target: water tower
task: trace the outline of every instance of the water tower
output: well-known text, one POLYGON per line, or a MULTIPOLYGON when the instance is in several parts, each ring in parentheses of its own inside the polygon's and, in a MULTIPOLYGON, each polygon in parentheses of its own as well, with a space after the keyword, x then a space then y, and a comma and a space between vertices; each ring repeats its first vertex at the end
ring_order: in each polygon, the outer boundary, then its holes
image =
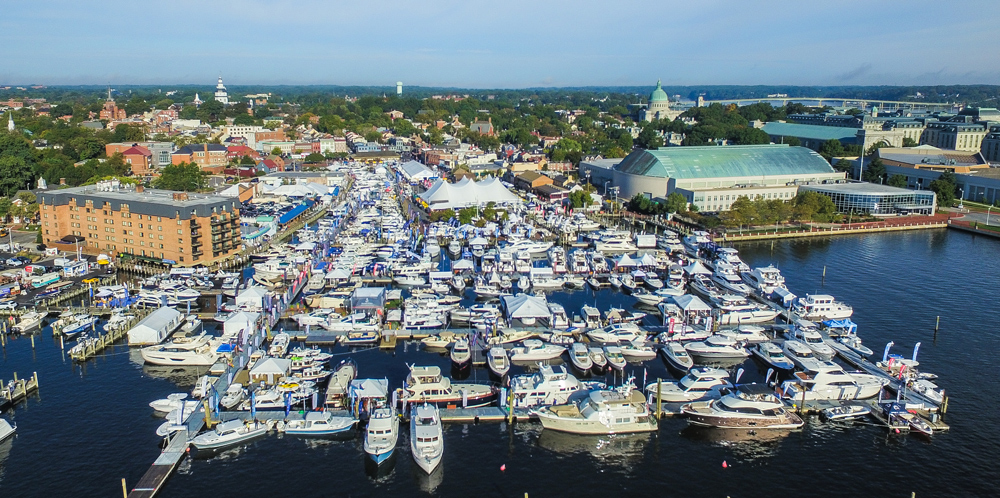
POLYGON ((402 87, 403 83, 401 81, 397 81, 396 84, 396 93, 398 97, 402 97, 402 87))

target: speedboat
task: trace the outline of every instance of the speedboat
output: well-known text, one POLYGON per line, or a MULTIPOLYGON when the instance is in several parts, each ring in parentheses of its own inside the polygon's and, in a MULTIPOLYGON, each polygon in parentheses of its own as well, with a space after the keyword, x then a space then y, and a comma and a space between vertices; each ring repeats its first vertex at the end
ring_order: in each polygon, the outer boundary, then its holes
POLYGON ((187 397, 187 393, 172 393, 164 399, 155 400, 149 403, 149 405, 154 411, 165 414, 184 406, 184 401, 187 397))
POLYGON ((457 338, 455 342, 451 346, 450 357, 454 367, 461 369, 471 366, 472 355, 467 336, 462 336, 457 338))
POLYGON ((571 395, 585 387, 577 378, 567 372, 564 366, 555 366, 541 365, 538 371, 533 374, 517 376, 511 379, 510 388, 513 394, 513 406, 523 408, 528 407, 547 406, 566 403, 571 395))
POLYGON ((869 348, 863 345, 861 339, 856 335, 853 334, 849 335, 843 335, 836 340, 853 351, 864 357, 871 356, 874 352, 869 348))
POLYGON ((707 367, 697 367, 692 369, 678 381, 662 381, 648 384, 645 389, 649 396, 650 402, 655 402, 657 398, 657 387, 659 384, 659 399, 663 402, 688 402, 720 398, 726 391, 725 390, 733 387, 729 379, 729 373, 723 369, 707 367))
POLYGON ((330 436, 347 433, 351 431, 357 422, 355 418, 347 416, 336 416, 333 412, 323 411, 310 411, 305 413, 304 418, 296 418, 286 421, 284 427, 284 432, 288 434, 302 436, 330 436))
POLYGON ((769 386, 757 384, 741 384, 727 394, 716 400, 692 402, 681 406, 681 413, 686 416, 690 424, 704 426, 724 428, 773 429, 793 429, 801 427, 804 423, 802 419, 794 413, 787 411, 784 405, 769 386))
POLYGON ((442 376, 440 367, 434 366, 420 366, 412 365, 402 393, 403 398, 410 403, 431 403, 439 405, 455 405, 465 407, 478 407, 490 404, 496 396, 497 392, 493 387, 479 384, 452 384, 450 379, 442 376))
POLYGON ((620 347, 616 346, 604 346, 604 355, 609 365, 616 370, 623 371, 627 363, 620 347))
POLYGON ((659 351, 668 364, 681 371, 687 371, 693 367, 694 363, 691 357, 681 343, 675 341, 671 341, 664 344, 659 351))
POLYGON ((704 359, 717 359, 744 358, 750 355, 743 346, 731 337, 718 334, 713 334, 703 341, 693 342, 685 344, 684 347, 690 355, 704 359))
POLYGON ((843 400, 866 399, 876 396, 889 381, 882 377, 859 372, 855 373, 847 373, 837 364, 827 361, 818 361, 814 359, 803 362, 804 371, 794 372, 793 378, 782 383, 781 390, 784 397, 793 400, 843 400))
POLYGON ((20 316, 19 320, 11 329, 13 333, 26 333, 40 326, 43 320, 48 314, 34 311, 30 311, 20 316))
POLYGON ((268 431, 268 424, 255 421, 244 421, 238 419, 218 424, 213 430, 198 435, 191 440, 191 444, 198 450, 213 450, 233 446, 263 435, 268 431))
POLYGON ((652 347, 647 345, 641 340, 637 340, 630 343, 621 344, 620 348, 621 352, 627 361, 639 363, 652 359, 656 357, 656 352, 652 347))
POLYGON ((590 347, 588 351, 593 365, 592 370, 598 374, 603 374, 606 370, 608 366, 608 362, 603 349, 598 347, 590 347))
POLYGON ((418 466, 425 472, 431 474, 440 463, 442 459, 444 449, 443 432, 439 409, 433 405, 424 404, 422 405, 415 405, 411 408, 410 425, 410 441, 411 453, 418 466))
POLYGON ((789 371, 794 369, 795 365, 784 353, 782 348, 771 342, 760 342, 750 349, 751 353, 775 369, 781 371, 789 371))
POLYGON ((511 361, 518 362, 543 361, 555 359, 562 355, 562 353, 566 351, 566 347, 550 344, 546 344, 537 339, 529 339, 523 341, 520 346, 511 347, 510 354, 511 361))
POLYGON ((98 320, 97 317, 87 314, 81 314, 76 317, 76 319, 64 326, 60 332, 62 334, 68 339, 73 339, 82 332, 95 326, 98 320))
POLYGON ((623 342, 631 342, 640 339, 645 339, 645 334, 639 326, 634 323, 615 323, 600 329, 591 330, 587 332, 587 336, 593 341, 605 343, 615 344, 623 342))
POLYGON ((574 342, 570 349, 570 356, 571 364, 581 372, 589 372, 593 367, 593 361, 590 356, 587 346, 582 343, 574 342))
POLYGON ((720 334, 727 335, 740 342, 748 344, 755 344, 769 341, 764 328, 756 325, 741 325, 735 329, 722 329, 717 332, 720 334))
POLYGON ((636 288, 631 293, 639 302, 651 306, 655 306, 664 300, 667 297, 649 291, 642 288, 636 288))
POLYGON ((398 418, 392 409, 383 407, 374 410, 368 422, 363 448, 368 457, 372 459, 376 465, 382 465, 393 457, 398 438, 399 428, 398 418))
POLYGON ((581 317, 585 324, 585 327, 589 329, 596 329, 602 326, 601 322, 600 311, 595 307, 584 305, 581 308, 581 317))
POLYGON ((854 404, 847 404, 824 409, 821 413, 824 418, 829 421, 844 421, 853 420, 865 417, 871 413, 870 409, 865 406, 854 404))
POLYGON ((231 410, 237 407, 245 398, 245 391, 242 384, 238 383, 234 383, 229 385, 220 400, 220 405, 227 410, 231 410))
POLYGON ((534 412, 545 429, 581 434, 619 434, 656 431, 658 427, 657 420, 649 413, 649 408, 643 395, 635 390, 630 383, 619 388, 611 390, 605 389, 591 391, 589 395, 566 404, 544 407, 534 412))
POLYGON ((510 362, 506 350, 501 346, 492 346, 487 353, 487 364, 490 371, 494 374, 502 379, 509 371, 510 367, 510 362))

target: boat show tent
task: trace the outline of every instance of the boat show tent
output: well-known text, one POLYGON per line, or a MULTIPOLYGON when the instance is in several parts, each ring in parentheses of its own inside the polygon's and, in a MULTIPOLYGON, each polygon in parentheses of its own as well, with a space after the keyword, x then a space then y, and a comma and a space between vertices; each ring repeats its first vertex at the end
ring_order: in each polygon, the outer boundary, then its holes
POLYGON ((671 296, 667 298, 667 301, 673 303, 685 312, 711 312, 712 308, 701 300, 699 297, 688 294, 678 296, 671 296))
POLYGON ((452 265, 452 270, 456 272, 460 271, 473 270, 474 268, 474 264, 471 260, 467 259, 463 259, 456 262, 452 265))
POLYGON ((399 166, 399 170, 408 181, 415 182, 430 179, 436 179, 439 175, 426 166, 415 160, 411 160, 399 166))
POLYGON ((235 299, 235 304, 239 307, 254 307, 258 309, 263 309, 263 303, 268 293, 267 290, 260 286, 251 286, 238 294, 235 299))
POLYGON ((274 385, 290 374, 291 368, 291 360, 282 358, 264 357, 256 362, 250 371, 250 378, 251 382, 256 383, 263 382, 267 385, 274 385))
POLYGON ((456 209, 486 204, 492 202, 498 204, 519 203, 520 199, 512 193, 496 178, 492 178, 478 182, 466 178, 455 184, 449 183, 442 179, 437 181, 426 191, 418 196, 427 203, 430 210, 456 209))
POLYGON ((653 267, 657 266, 657 262, 655 257, 648 253, 644 253, 638 261, 639 266, 653 267))
POLYGON ((713 273, 705 267, 701 262, 696 260, 690 264, 683 268, 688 275, 692 276, 696 274, 709 274, 713 273))
POLYGON ((158 309, 143 319, 127 333, 129 345, 154 345, 162 342, 180 325, 183 320, 183 315, 175 309, 165 306, 158 309))
POLYGON ((355 290, 351 296, 351 304, 352 310, 379 310, 384 308, 386 297, 386 289, 382 287, 362 287, 355 290))
POLYGON ((260 317, 260 313, 252 312, 240 311, 227 318, 223 325, 223 333, 227 336, 234 336, 242 331, 252 332, 255 324, 260 317))
POLYGON ((616 268, 634 267, 638 266, 635 260, 627 254, 623 254, 615 263, 616 268))
POLYGON ((509 323, 513 324, 515 319, 523 323, 525 319, 534 320, 541 319, 551 322, 551 312, 544 297, 538 297, 526 294, 520 293, 515 296, 502 296, 502 304, 504 309, 509 323))

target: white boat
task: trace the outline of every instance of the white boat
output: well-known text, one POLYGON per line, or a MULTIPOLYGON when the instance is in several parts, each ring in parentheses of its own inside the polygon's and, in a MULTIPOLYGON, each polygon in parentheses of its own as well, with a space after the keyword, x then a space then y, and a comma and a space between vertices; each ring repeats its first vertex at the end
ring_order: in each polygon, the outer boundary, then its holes
POLYGON ((753 302, 743 295, 723 294, 711 297, 712 305, 720 311, 717 322, 721 325, 733 325, 762 323, 774 320, 780 312, 768 306, 753 302))
POLYGON ((476 407, 488 405, 493 401, 496 395, 496 389, 486 385, 461 383, 452 383, 450 379, 442 376, 440 367, 434 366, 421 366, 411 365, 402 393, 403 400, 409 403, 432 403, 440 406, 453 405, 465 407, 476 407))
POLYGON ((683 345, 690 355, 704 359, 719 359, 742 358, 749 356, 749 354, 743 346, 729 336, 715 334, 702 341, 693 342, 683 345))
POLYGON ((291 435, 320 437, 321 436, 330 436, 347 433, 351 431, 358 420, 349 416, 339 416, 327 411, 308 411, 303 418, 294 418, 286 421, 284 427, 284 432, 291 435))
POLYGON ((788 359, 792 361, 796 366, 802 367, 804 360, 817 359, 812 349, 807 345, 801 341, 788 339, 783 342, 782 349, 788 359))
POLYGON ((461 242, 456 239, 454 239, 449 242, 448 247, 448 252, 453 256, 460 256, 462 252, 462 246, 461 242))
POLYGON ((497 334, 489 338, 487 342, 491 345, 497 345, 513 343, 523 341, 537 336, 538 335, 534 332, 524 330, 504 329, 497 334))
POLYGON ((145 362, 152 365, 201 366, 211 366, 218 360, 220 354, 215 351, 218 345, 208 334, 203 333, 194 337, 185 336, 177 337, 170 341, 161 345, 148 346, 141 349, 140 354, 145 362))
POLYGON ((656 357, 656 350, 646 344, 641 340, 637 340, 630 343, 626 343, 619 346, 622 354, 627 361, 637 363, 647 361, 656 357))
POLYGON ((851 404, 838 406, 824 409, 821 413, 826 420, 833 421, 845 421, 863 418, 871 413, 870 409, 866 406, 851 404))
POLYGON ((603 348, 597 347, 590 347, 588 350, 593 366, 593 371, 599 374, 603 374, 606 370, 608 366, 608 362, 605 356, 603 348))
POLYGON ((595 249, 602 253, 631 253, 637 251, 637 246, 629 240, 615 239, 611 239, 607 240, 602 240, 595 242, 595 249))
POLYGON ((34 311, 29 311, 20 316, 20 317, 16 324, 11 329, 13 333, 26 333, 37 328, 41 325, 43 320, 48 314, 34 311))
POLYGON ((604 346, 604 355, 609 366, 619 371, 623 371, 627 363, 620 347, 616 346, 604 346))
POLYGON ((263 435, 268 431, 268 425, 255 421, 244 421, 238 419, 218 424, 213 430, 200 434, 189 441, 197 450, 214 450, 228 447, 242 443, 263 435))
POLYGON ((510 354, 511 361, 518 362, 527 362, 551 360, 559 357, 566 351, 566 347, 550 344, 546 344, 537 339, 529 339, 523 341, 520 346, 511 347, 510 354))
POLYGON ((187 397, 187 393, 171 393, 167 398, 155 400, 148 405, 156 412, 166 414, 178 408, 182 408, 187 397))
POLYGON ((570 349, 570 356, 571 364, 581 372, 589 372, 593 367, 593 361, 589 353, 588 347, 584 343, 574 342, 570 349))
POLYGON ((372 459, 376 465, 381 465, 389 461, 394 454, 398 439, 399 427, 398 418, 392 408, 376 408, 372 413, 367 426, 363 447, 368 457, 372 459))
POLYGON ((856 335, 853 334, 841 336, 836 340, 853 351, 864 357, 871 356, 874 352, 869 348, 863 345, 861 339, 856 335))
POLYGON ((769 296, 778 288, 787 289, 784 278, 781 274, 779 269, 772 265, 765 267, 758 267, 749 272, 743 272, 741 275, 744 282, 760 295, 765 296, 769 296))
POLYGON ((660 353, 668 363, 668 364, 681 371, 687 371, 692 368, 694 364, 691 357, 681 343, 676 341, 672 341, 664 344, 660 351, 660 353))
POLYGON ((782 383, 781 390, 783 396, 791 400, 803 400, 807 401, 818 400, 845 400, 866 399, 875 397, 889 381, 883 377, 862 373, 849 373, 845 371, 837 364, 827 361, 808 360, 803 363, 804 371, 794 372, 793 378, 782 383))
POLYGON ((849 318, 853 313, 853 309, 850 305, 835 300, 833 296, 816 294, 814 295, 807 294, 806 296, 798 299, 793 304, 792 311, 804 319, 812 321, 831 320, 849 318))
POLYGON ((555 366, 541 365, 538 371, 533 374, 517 376, 511 379, 510 388, 513 393, 513 407, 526 408, 541 406, 548 406, 566 403, 570 396, 584 387, 578 379, 567 372, 563 366, 555 366))
POLYGON ((698 257, 700 248, 702 244, 708 244, 712 242, 707 231, 694 231, 689 235, 683 237, 681 241, 687 254, 693 257, 698 257))
POLYGON ((220 400, 220 405, 227 410, 235 409, 238 405, 244 401, 245 397, 245 391, 242 384, 238 383, 234 383, 229 385, 220 400))
MULTIPOLYGON (((733 386, 729 379, 729 373, 723 369, 707 367, 698 367, 690 369, 687 374, 679 380, 660 380, 659 385, 659 399, 663 402, 688 402, 719 398, 733 386)), ((655 403, 657 396, 657 389, 658 383, 649 383, 645 388, 651 402, 655 403)))
POLYGON ((581 308, 581 317, 585 324, 586 328, 591 329, 596 329, 601 328, 602 324, 599 310, 595 307, 584 305, 581 308))
POLYGON ((440 464, 443 455, 444 447, 443 432, 439 409, 435 405, 415 405, 411 408, 410 425, 410 441, 411 453, 418 466, 425 472, 431 474, 440 464))
POLYGON ((622 342, 631 342, 640 339, 645 339, 645 332, 639 326, 634 323, 614 323, 600 329, 591 330, 586 333, 589 338, 593 341, 615 344, 622 342))
POLYGON ((651 306, 655 306, 664 300, 666 296, 650 292, 642 288, 637 288, 630 293, 641 303, 651 306))
POLYGON ((271 344, 268 350, 269 355, 278 358, 282 357, 287 353, 290 343, 290 335, 284 332, 280 332, 273 337, 271 344))
POLYGON ((16 434, 16 425, 12 425, 4 419, 0 418, 0 443, 12 437, 16 434))
POLYGON ((793 369, 795 365, 784 353, 783 349, 772 342, 761 342, 751 348, 751 353, 759 358, 767 364, 779 371, 789 371, 793 369))
POLYGON ((490 371, 499 377, 502 378, 509 372, 510 364, 506 349, 501 346, 492 346, 487 353, 487 365, 490 371))
POLYGON ((656 431, 658 426, 656 419, 650 414, 645 398, 630 385, 612 390, 594 390, 588 395, 571 403, 542 408, 534 411, 545 429, 582 434, 619 434, 656 431))
POLYGON ((830 360, 835 356, 836 352, 833 348, 826 343, 820 333, 814 329, 810 328, 796 327, 790 337, 803 343, 812 350, 815 356, 822 360, 830 360))
POLYGON ((740 384, 731 392, 716 400, 692 402, 681 406, 681 413, 686 416, 690 424, 704 426, 724 428, 745 428, 757 430, 768 429, 795 429, 804 425, 801 418, 786 409, 784 405, 769 386, 754 384, 740 384))
POLYGON ((756 325, 741 325, 734 329, 719 329, 718 334, 727 335, 739 342, 750 344, 756 344, 769 341, 764 328, 756 325))
POLYGON ((460 368, 465 368, 471 366, 472 355, 468 338, 467 336, 459 336, 451 346, 450 357, 453 366, 460 368))

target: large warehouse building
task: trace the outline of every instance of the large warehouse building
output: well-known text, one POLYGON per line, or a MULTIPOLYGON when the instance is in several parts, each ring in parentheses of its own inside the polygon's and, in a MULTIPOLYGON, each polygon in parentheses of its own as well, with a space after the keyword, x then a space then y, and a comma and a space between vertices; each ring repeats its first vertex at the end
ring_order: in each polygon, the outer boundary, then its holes
POLYGON ((620 188, 619 197, 628 199, 637 194, 644 194, 653 198, 664 197, 674 192, 679 192, 701 211, 712 212, 728 210, 733 201, 742 196, 772 198, 788 200, 795 196, 801 183, 833 183, 845 180, 845 173, 835 171, 823 157, 808 148, 783 145, 747 145, 742 146, 669 147, 652 150, 637 150, 610 168, 606 161, 601 163, 581 162, 581 175, 586 176, 590 172, 592 182, 597 185, 607 182, 620 188))

